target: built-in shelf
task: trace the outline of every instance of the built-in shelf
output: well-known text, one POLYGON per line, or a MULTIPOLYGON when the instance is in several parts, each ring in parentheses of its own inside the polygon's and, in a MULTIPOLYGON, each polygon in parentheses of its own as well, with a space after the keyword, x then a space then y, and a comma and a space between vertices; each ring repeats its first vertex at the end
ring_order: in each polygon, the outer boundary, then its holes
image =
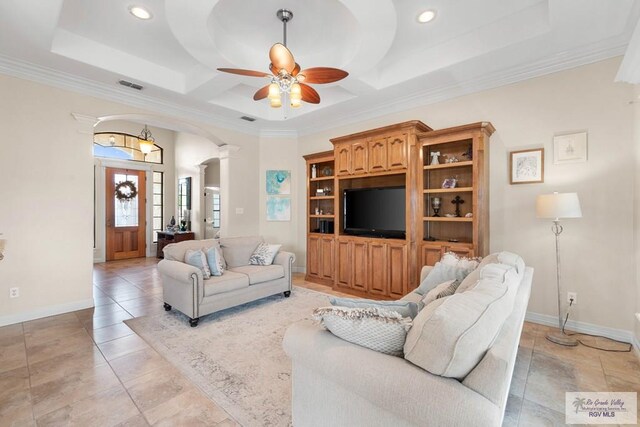
POLYGON ((327 200, 334 199, 334 196, 313 196, 308 198, 311 200, 327 200))
POLYGON ((424 170, 431 170, 438 169, 453 168, 458 167, 471 166, 473 165, 473 161, 460 161, 462 162, 445 163, 433 165, 429 165, 423 166, 424 170))
POLYGON ((322 177, 310 178, 310 181, 318 181, 333 180, 334 178, 334 176, 324 176, 322 177))
POLYGON ((425 189, 422 191, 426 194, 448 193, 468 192, 472 192, 473 191, 473 187, 458 187, 456 188, 445 188, 429 189, 425 189))
POLYGON ((428 243, 448 246, 455 245, 473 247, 472 243, 468 241, 460 241, 454 242, 443 240, 431 240, 423 239, 423 243, 428 243))
POLYGON ((328 215, 326 214, 318 215, 313 214, 308 216, 311 218, 329 218, 333 219, 334 217, 334 215, 328 215))
POLYGON ((447 217, 444 216, 440 217, 423 217, 424 222, 425 221, 438 222, 472 222, 474 218, 460 217, 447 217))

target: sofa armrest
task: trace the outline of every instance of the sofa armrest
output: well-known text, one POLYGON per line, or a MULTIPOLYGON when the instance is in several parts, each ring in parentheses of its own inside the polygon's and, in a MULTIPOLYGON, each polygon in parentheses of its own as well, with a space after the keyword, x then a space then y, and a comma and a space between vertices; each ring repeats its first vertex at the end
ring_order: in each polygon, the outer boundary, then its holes
POLYGON ((157 265, 159 272, 179 282, 183 282, 186 284, 192 284, 192 275, 195 274, 198 280, 198 284, 203 282, 202 271, 198 268, 182 262, 162 259, 157 265))
POLYGON ((365 399, 371 403, 415 425, 496 426, 500 424, 501 416, 499 407, 484 397, 454 379, 432 375, 402 358, 386 355, 345 341, 309 321, 303 321, 291 325, 286 331, 283 342, 284 351, 291 357, 293 365, 301 364, 319 376, 365 399))
POLYGON ((282 265, 284 268, 285 275, 285 279, 289 285, 289 291, 292 287, 292 266, 295 259, 295 254, 289 252, 283 251, 279 251, 273 261, 273 264, 282 265))
POLYGON ((170 260, 163 260, 158 263, 158 269, 160 273, 162 281, 164 302, 167 303, 193 319, 200 317, 199 308, 200 303, 204 297, 204 283, 202 273, 200 269, 182 262, 170 260))
POLYGON ((422 282, 428 275, 432 270, 433 268, 433 266, 425 266, 427 265, 423 266, 421 271, 420 282, 422 282))

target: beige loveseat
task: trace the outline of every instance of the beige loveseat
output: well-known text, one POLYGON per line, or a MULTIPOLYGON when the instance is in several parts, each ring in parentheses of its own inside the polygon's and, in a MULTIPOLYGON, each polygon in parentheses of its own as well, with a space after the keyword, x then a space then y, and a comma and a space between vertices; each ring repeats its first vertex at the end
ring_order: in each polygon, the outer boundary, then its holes
MULTIPOLYGON (((288 327, 283 344, 285 351, 292 360, 292 409, 293 425, 298 427, 319 426, 381 426, 500 426, 503 418, 532 281, 533 271, 522 262, 517 275, 511 273, 508 286, 514 286, 511 311, 504 313, 506 320, 496 332, 488 350, 479 354, 479 361, 465 377, 458 379, 433 374, 402 358, 380 353, 342 340, 320 326, 309 322, 301 322, 288 327)), ((420 301, 422 297, 413 291, 402 299, 420 301)), ((447 353, 439 347, 433 350, 434 354, 447 353)), ((424 267, 423 277, 430 273, 430 267, 424 267)), ((427 340, 426 347, 438 345, 427 340)), ((418 323, 419 314, 414 320, 413 329, 418 323)), ((440 322, 446 322, 446 316, 440 316, 440 322)), ((460 298, 455 295, 447 298, 460 298)))
POLYGON ((188 316, 192 327, 197 326, 200 317, 215 312, 282 292, 287 298, 291 291, 291 271, 295 257, 291 252, 279 251, 272 264, 267 266, 249 265, 249 259, 259 244, 263 242, 262 237, 252 236, 190 241, 186 241, 168 245, 164 249, 164 259, 158 264, 163 286, 164 306, 167 311, 174 308, 188 316), (220 244, 227 266, 222 276, 214 276, 204 281, 201 270, 184 262, 185 254, 188 249, 199 249, 206 248, 220 244))

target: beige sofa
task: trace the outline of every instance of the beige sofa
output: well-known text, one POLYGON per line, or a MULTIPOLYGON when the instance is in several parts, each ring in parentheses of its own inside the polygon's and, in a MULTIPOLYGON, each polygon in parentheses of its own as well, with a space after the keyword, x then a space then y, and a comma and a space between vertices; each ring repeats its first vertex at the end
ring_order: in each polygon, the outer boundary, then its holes
MULTIPOLYGON (((298 427, 319 426, 501 426, 503 418, 532 281, 533 270, 522 263, 519 274, 510 280, 516 285, 512 311, 503 314, 508 317, 487 351, 479 356, 480 362, 461 380, 432 374, 402 358, 386 355, 342 340, 318 325, 308 322, 300 322, 289 327, 284 338, 283 347, 292 360, 292 407, 293 425, 298 427)), ((419 301, 422 297, 413 292, 402 299, 419 301)), ((423 277, 430 272, 427 266, 423 271, 423 277)))
POLYGON ((264 240, 260 236, 251 237, 237 237, 192 241, 186 241, 168 245, 164 249, 164 259, 158 264, 163 286, 164 306, 167 311, 174 308, 188 316, 192 327, 197 326, 200 317, 212 313, 282 292, 287 298, 292 290, 291 279, 292 265, 295 259, 294 254, 280 250, 274 260, 272 265, 266 266, 249 265, 249 259, 256 247, 264 240), (184 262, 185 252, 189 249, 200 249, 210 247, 219 243, 228 268, 219 276, 214 276, 204 281, 201 270, 184 262))

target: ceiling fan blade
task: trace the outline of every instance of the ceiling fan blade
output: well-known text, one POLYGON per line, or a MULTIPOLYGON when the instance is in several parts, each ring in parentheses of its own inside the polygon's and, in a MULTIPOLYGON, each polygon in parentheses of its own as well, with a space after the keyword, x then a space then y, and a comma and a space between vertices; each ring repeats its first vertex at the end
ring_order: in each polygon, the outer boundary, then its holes
POLYGON ((298 75, 300 71, 301 68, 298 63, 295 63, 294 69, 292 70, 291 75, 294 76, 298 75))
POLYGON ((299 74, 298 80, 308 83, 319 84, 323 84, 330 83, 341 80, 348 76, 348 72, 339 69, 327 67, 315 67, 300 71, 299 74))
POLYGON ((267 97, 269 92, 269 85, 268 85, 261 88, 254 94, 253 99, 257 101, 263 99, 267 97))
POLYGON ((319 104, 320 102, 320 97, 316 90, 306 84, 300 83, 302 98, 303 101, 314 104, 319 104))
POLYGON ((260 77, 270 77, 270 75, 266 73, 257 71, 240 69, 226 68, 218 68, 217 70, 222 72, 241 75, 245 76, 260 77))
POLYGON ((269 69, 272 73, 274 76, 278 76, 278 72, 279 70, 271 63, 270 62, 269 69))
POLYGON ((295 61, 293 56, 291 52, 284 45, 280 43, 275 43, 271 48, 269 52, 269 57, 272 63, 277 70, 285 69, 289 74, 293 71, 295 67, 295 61))

